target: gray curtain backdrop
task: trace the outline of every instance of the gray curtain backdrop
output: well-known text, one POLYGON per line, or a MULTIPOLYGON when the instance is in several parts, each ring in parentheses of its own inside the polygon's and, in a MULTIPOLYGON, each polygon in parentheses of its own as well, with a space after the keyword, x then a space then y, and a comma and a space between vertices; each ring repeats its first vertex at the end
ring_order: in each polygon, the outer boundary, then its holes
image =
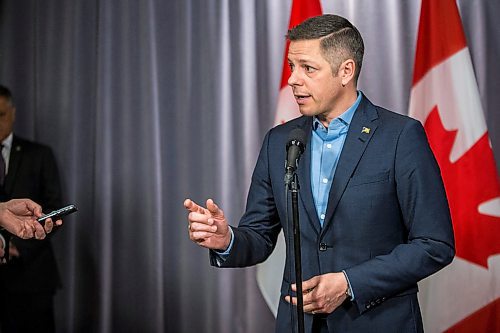
MULTIPOLYGON (((55 297, 58 332, 271 332, 274 328, 273 318, 258 290, 255 278, 255 268, 224 270, 209 267, 207 252, 188 240, 183 200, 188 197, 201 202, 210 197, 219 202, 234 226, 243 212, 250 178, 262 138, 273 122, 283 61, 284 40, 292 1, 236 0, 73 0, 2 0, 0 4, 0 82, 10 87, 14 93, 17 107, 16 133, 53 146, 61 170, 66 201, 80 207, 77 214, 66 219, 61 231, 53 238, 65 287, 55 297)), ((343 15, 358 26, 365 39, 366 51, 360 87, 374 102, 403 114, 407 113, 420 8, 420 1, 373 0, 323 1, 323 12, 343 15)), ((492 143, 498 162, 500 155, 500 47, 499 0, 462 0, 459 4, 477 78, 492 143)))

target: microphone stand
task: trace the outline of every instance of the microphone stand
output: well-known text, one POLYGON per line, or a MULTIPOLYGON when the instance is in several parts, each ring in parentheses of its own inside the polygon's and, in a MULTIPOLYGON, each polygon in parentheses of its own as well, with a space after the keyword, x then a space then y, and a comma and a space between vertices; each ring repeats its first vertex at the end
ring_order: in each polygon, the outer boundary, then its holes
POLYGON ((298 198, 299 186, 297 174, 294 171, 291 181, 288 185, 288 190, 291 194, 292 208, 292 217, 294 241, 294 255, 295 267, 296 285, 297 289, 296 293, 297 299, 297 317, 298 333, 304 333, 304 321, 303 302, 302 279, 301 251, 300 238, 300 230, 298 206, 298 198))

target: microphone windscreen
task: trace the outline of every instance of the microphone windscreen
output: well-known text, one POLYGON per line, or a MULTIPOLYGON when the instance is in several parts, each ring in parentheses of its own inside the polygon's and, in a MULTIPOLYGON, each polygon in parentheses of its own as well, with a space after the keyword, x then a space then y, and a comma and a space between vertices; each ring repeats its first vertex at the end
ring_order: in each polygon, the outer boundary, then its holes
POLYGON ((296 128, 289 132, 289 140, 286 146, 286 151, 287 151, 285 163, 285 174, 284 181, 287 187, 291 183, 294 173, 298 166, 298 162, 301 155, 305 150, 306 133, 300 128, 296 128))
POLYGON ((289 132, 288 145, 286 146, 289 146, 293 141, 298 142, 302 145, 300 145, 302 152, 304 148, 306 143, 306 134, 304 130, 300 128, 295 128, 289 132))
POLYGON ((305 143, 306 138, 306 134, 304 130, 300 128, 294 128, 289 134, 289 141, 291 140, 295 140, 305 143))

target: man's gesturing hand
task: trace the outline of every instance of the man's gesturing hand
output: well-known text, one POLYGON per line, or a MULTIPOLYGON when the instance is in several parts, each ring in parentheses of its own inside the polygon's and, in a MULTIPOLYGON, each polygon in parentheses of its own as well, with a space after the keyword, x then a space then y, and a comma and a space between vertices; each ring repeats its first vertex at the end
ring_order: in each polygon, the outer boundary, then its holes
MULTIPOLYGON (((346 298, 346 292, 348 285, 344 273, 341 272, 337 273, 330 273, 316 276, 302 283, 303 295, 304 313, 331 313, 339 306, 343 303, 346 298)), ((297 304, 297 298, 293 297, 290 301, 290 296, 286 296, 285 300, 295 305, 297 304)), ((292 283, 292 290, 296 292, 296 285, 292 283)))
POLYGON ((231 240, 231 233, 226 219, 222 210, 216 205, 212 199, 208 199, 206 203, 206 208, 200 206, 190 199, 185 199, 184 204, 185 208, 191 212, 188 215, 188 226, 190 239, 202 246, 210 249, 224 251, 228 248, 231 240))

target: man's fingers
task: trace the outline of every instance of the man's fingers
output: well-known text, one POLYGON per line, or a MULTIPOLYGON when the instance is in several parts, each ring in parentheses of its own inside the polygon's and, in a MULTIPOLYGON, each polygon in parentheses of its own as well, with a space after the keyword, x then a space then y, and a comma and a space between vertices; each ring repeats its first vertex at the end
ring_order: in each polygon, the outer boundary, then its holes
MULTIPOLYGON (((307 313, 313 313, 314 311, 318 311, 318 309, 316 305, 309 301, 306 301, 304 298, 303 303, 303 311, 307 313)), ((297 306, 297 298, 295 297, 285 296, 285 301, 292 304, 292 305, 297 306)))
POLYGON ((193 212, 203 214, 205 213, 205 209, 197 204, 193 201, 190 199, 186 199, 184 202, 184 207, 190 211, 193 212))
MULTIPOLYGON (((316 276, 308 280, 303 281, 302 284, 302 288, 303 292, 309 292, 313 290, 319 283, 319 278, 316 276)), ((296 291, 296 284, 293 284, 292 286, 292 290, 296 291)))
POLYGON ((210 213, 212 216, 217 217, 223 217, 223 213, 211 198, 206 201, 207 208, 204 208, 197 204, 193 201, 190 199, 186 199, 184 202, 184 207, 191 212, 195 213, 204 214, 210 213))
POLYGON ((35 238, 38 239, 44 239, 46 235, 44 228, 36 221, 33 221, 31 224, 34 230, 35 238))
POLYGON ((208 216, 207 215, 194 212, 190 212, 188 216, 188 219, 190 223, 195 223, 195 222, 211 225, 213 224, 213 219, 208 216))
POLYGON ((195 241, 204 240, 208 238, 213 237, 213 233, 209 232, 200 231, 198 232, 191 232, 191 239, 195 241))
POLYGON ((184 207, 188 210, 192 212, 196 212, 198 210, 197 207, 198 206, 195 202, 190 199, 185 199, 184 203, 184 207))
MULTIPOLYGON (((312 297, 306 297, 306 295, 303 295, 303 305, 305 306, 314 303, 311 298, 312 297)), ((293 297, 292 296, 291 301, 293 305, 297 305, 297 297, 293 297)), ((290 302, 290 296, 285 296, 285 300, 288 302, 290 302)))
POLYGON ((27 222, 23 222, 16 231, 15 235, 21 238, 25 239, 32 238, 34 235, 34 229, 31 225, 31 224, 27 222))
POLYGON ((46 233, 50 233, 52 230, 54 225, 51 219, 50 218, 46 220, 45 219, 44 228, 44 229, 46 233))
POLYGON ((184 207, 189 211, 188 216, 188 222, 189 238, 201 246, 211 249, 227 249, 230 243, 231 235, 228 224, 221 209, 210 199, 206 201, 206 208, 200 206, 190 199, 186 199, 184 202, 184 207))
MULTIPOLYGON (((315 283, 307 283, 306 285, 305 280, 302 285, 302 290, 304 294, 308 293, 315 289, 318 284, 315 280, 315 283)), ((297 290, 297 286, 296 284, 292 284, 291 287, 292 290, 296 292, 297 290)))
POLYGON ((213 225, 209 225, 202 222, 192 222, 190 225, 190 231, 193 232, 200 232, 202 231, 211 233, 215 233, 217 230, 217 226, 213 225))
POLYGON ((219 217, 221 218, 223 217, 223 213, 222 212, 212 199, 208 199, 206 203, 208 211, 215 217, 219 217))
POLYGON ((23 200, 26 205, 27 209, 31 212, 37 217, 39 217, 43 215, 41 206, 33 201, 29 199, 23 199, 23 200))

